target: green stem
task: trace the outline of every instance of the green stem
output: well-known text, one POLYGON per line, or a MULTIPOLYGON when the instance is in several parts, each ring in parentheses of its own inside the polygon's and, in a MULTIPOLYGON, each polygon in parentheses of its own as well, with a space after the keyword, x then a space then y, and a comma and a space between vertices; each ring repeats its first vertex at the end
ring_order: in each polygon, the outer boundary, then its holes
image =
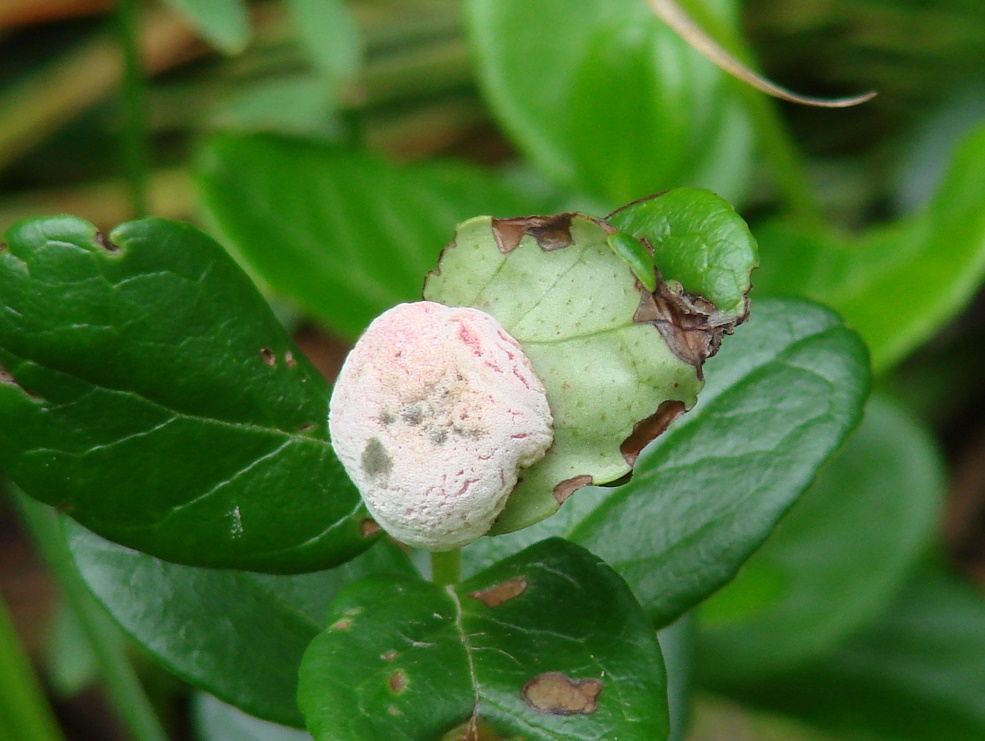
POLYGON ((133 214, 136 219, 147 214, 147 176, 149 169, 149 157, 147 149, 145 100, 146 94, 146 85, 139 52, 138 31, 140 16, 140 0, 118 0, 115 17, 124 66, 122 93, 123 113, 122 149, 125 171, 130 190, 133 214))
POLYGON ((109 638, 111 626, 107 617, 90 593, 75 566, 57 516, 51 508, 31 500, 22 494, 16 494, 13 498, 20 510, 23 519, 60 585, 68 605, 74 612, 95 654, 108 693, 135 741, 167 741, 167 736, 154 710, 121 646, 109 638))
MULTIPOLYGON (((753 119, 764 156, 769 163, 779 193, 789 209, 805 220, 815 223, 823 223, 823 215, 805 164, 775 101, 764 94, 737 80, 732 80, 744 102, 748 112, 753 119)), ((736 58, 751 68, 755 68, 752 52, 743 38, 718 16, 709 11, 702 0, 677 0, 693 20, 697 23, 725 49, 736 58)))
POLYGON ((0 598, 0 737, 7 739, 30 739, 34 741, 62 741, 63 737, 28 658, 19 641, 5 603, 0 598))
POLYGON ((454 585, 460 580, 461 574, 461 551, 459 549, 443 552, 431 552, 432 580, 435 584, 443 585, 454 585))

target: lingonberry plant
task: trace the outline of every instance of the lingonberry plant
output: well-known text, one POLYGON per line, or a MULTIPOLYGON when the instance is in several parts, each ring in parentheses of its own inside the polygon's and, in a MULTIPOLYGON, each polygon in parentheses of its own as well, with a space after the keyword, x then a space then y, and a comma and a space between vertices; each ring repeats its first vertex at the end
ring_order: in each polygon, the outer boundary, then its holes
MULTIPOLYGON (((0 467, 19 490, 14 499, 60 574, 135 739, 164 736, 100 621, 105 611, 130 639, 185 683, 203 741, 263 739, 474 741, 587 739, 684 740, 697 706, 695 738, 708 738, 724 696, 750 713, 785 713, 830 731, 907 741, 985 739, 985 709, 965 689, 985 683, 985 603, 924 555, 937 513, 943 465, 925 427, 893 392, 893 369, 964 307, 985 276, 985 129, 967 135, 923 211, 847 235, 823 219, 800 157, 770 103, 705 62, 673 32, 696 33, 707 54, 733 68, 748 54, 735 28, 737 2, 642 0, 468 0, 463 7, 474 67, 453 54, 427 84, 473 70, 489 109, 524 159, 511 173, 446 160, 397 165, 373 152, 372 96, 395 94, 394 61, 422 33, 446 42, 450 7, 415 4, 412 23, 389 28, 366 3, 289 0, 290 13, 323 84, 256 104, 264 113, 196 141, 193 168, 202 227, 167 218, 142 218, 111 226, 72 216, 39 216, 9 226, 0 249, 0 467), (324 378, 294 340, 299 313, 353 346, 336 380, 324 378), (254 131, 272 114, 280 133, 254 131), (751 196, 756 175, 775 189, 751 196)), ((247 42, 239 3, 176 2, 215 43, 231 50, 247 42)), ((777 728, 770 717, 770 739, 809 739, 803 726, 777 728)))
POLYGON ((8 230, 0 275, 5 304, 2 345, 5 468, 24 491, 73 517, 69 543, 83 576, 129 631, 179 632, 160 653, 180 676, 263 718, 306 725, 316 738, 475 737, 482 726, 501 736, 664 738, 669 728, 664 669, 653 625, 667 625, 730 578, 856 421, 867 389, 866 353, 860 341, 829 312, 800 302, 763 303, 757 333, 744 335, 706 393, 713 398, 686 417, 724 336, 746 319, 756 242, 730 206, 706 191, 682 189, 629 204, 603 219, 572 213, 546 217, 474 218, 462 224, 424 284, 424 303, 402 304, 377 318, 349 356, 330 408, 328 387, 289 338, 248 279, 217 244, 192 226, 156 219, 131 222, 104 234, 75 217, 29 220, 8 230), (519 531, 547 518, 585 486, 625 480, 646 444, 658 436, 663 442, 628 485, 566 506, 575 516, 546 520, 534 543, 504 537, 495 552, 468 556, 469 577, 460 581, 460 549, 487 533, 519 531), (756 465, 764 438, 748 434, 749 414, 770 415, 771 456, 783 452, 791 466, 765 467, 756 486, 727 495, 737 468, 756 465), (431 582, 427 582, 379 527, 401 542, 436 552, 431 582), (664 543, 640 540, 627 518, 664 520, 664 543), (618 560, 625 547, 639 562, 619 575, 585 547, 618 560), (162 594, 178 602, 162 612, 145 609, 162 594), (140 598, 131 591, 150 577, 158 583, 140 598), (363 494, 346 478, 333 447, 363 494), (774 409, 761 404, 771 386, 774 409), (721 511, 741 514, 741 528, 721 511))

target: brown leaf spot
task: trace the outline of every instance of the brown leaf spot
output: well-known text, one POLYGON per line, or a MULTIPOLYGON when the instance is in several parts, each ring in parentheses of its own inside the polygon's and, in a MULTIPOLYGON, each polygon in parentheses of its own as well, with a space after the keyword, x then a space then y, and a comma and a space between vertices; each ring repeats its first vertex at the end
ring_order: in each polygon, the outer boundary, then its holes
POLYGON ((380 658, 385 661, 390 661, 398 656, 398 652, 395 650, 391 650, 381 654, 380 658))
POLYGON ((620 447, 621 452, 628 465, 634 466, 639 455, 645 446, 665 431, 674 420, 686 411, 683 402, 676 400, 664 400, 654 414, 636 423, 631 434, 624 440, 620 447))
POLYGON ((308 423, 300 426, 298 429, 298 433, 304 433, 312 431, 315 427, 315 423, 308 423))
POLYGON ((587 679, 576 681, 559 672, 547 672, 536 677, 523 686, 522 695, 527 704, 536 711, 558 715, 589 714, 596 710, 598 698, 602 689, 602 682, 596 679, 587 679))
POLYGON ((0 252, 4 251, 8 249, 8 245, 6 242, 0 241, 0 252))
POLYGON ((747 318, 748 311, 736 318, 723 316, 712 303, 701 296, 684 291, 680 284, 668 285, 657 270, 657 288, 652 294, 644 291, 633 319, 635 323, 651 323, 658 330, 672 352, 680 359, 696 368, 699 379, 703 378, 702 368, 704 361, 717 353, 724 335, 731 334, 735 327, 747 318))
POLYGON ((400 694, 407 687, 407 679, 405 673, 401 670, 397 669, 390 677, 388 683, 391 691, 396 694, 400 694))
POLYGON ((330 630, 348 630, 352 624, 351 620, 347 618, 344 618, 337 621, 330 626, 329 627, 330 630))
POLYGON ((272 367, 276 366, 276 356, 270 348, 264 347, 260 349, 260 354, 263 361, 267 366, 272 367))
POLYGON ((112 253, 118 253, 121 251, 119 246, 109 240, 107 236, 102 231, 97 231, 94 237, 94 241, 107 252, 112 253))
POLYGON ((393 705, 389 705, 387 711, 390 715, 396 716, 401 715, 401 711, 393 705))
POLYGON ((363 537, 371 537, 382 530, 381 526, 376 521, 371 518, 364 518, 360 524, 360 532, 363 537))
POLYGON ((507 219, 492 219, 492 231, 501 254, 507 254, 515 249, 526 235, 533 236, 539 247, 545 251, 549 251, 569 246, 573 240, 571 233, 571 223, 574 213, 567 213, 554 216, 532 216, 507 219))
POLYGON ((566 499, 577 490, 593 483, 593 477, 590 475, 579 475, 563 481, 556 485, 553 489, 553 495, 558 504, 563 504, 566 499))
POLYGON ((440 741, 522 741, 522 737, 511 735, 508 739, 496 731, 494 727, 487 722, 478 719, 473 715, 465 722, 447 732, 441 737, 440 741))
POLYGON ((523 593, 528 588, 528 582, 524 577, 518 576, 490 587, 486 589, 470 592, 469 596, 482 602, 490 607, 496 607, 513 598, 523 593))
POLYGON ((297 366, 297 361, 292 353, 289 349, 285 354, 285 365, 289 368, 293 368, 297 366))

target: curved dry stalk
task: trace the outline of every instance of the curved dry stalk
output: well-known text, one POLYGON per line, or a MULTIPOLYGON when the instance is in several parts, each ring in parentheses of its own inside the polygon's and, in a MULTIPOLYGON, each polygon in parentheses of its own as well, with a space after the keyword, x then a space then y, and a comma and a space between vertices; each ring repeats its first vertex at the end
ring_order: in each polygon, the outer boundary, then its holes
POLYGON ((838 98, 822 98, 800 95, 774 83, 756 72, 738 60, 702 29, 678 4, 675 0, 646 0, 654 12, 693 48, 725 72, 768 95, 787 101, 816 107, 833 108, 851 107, 868 101, 877 95, 874 90, 857 96, 838 98))

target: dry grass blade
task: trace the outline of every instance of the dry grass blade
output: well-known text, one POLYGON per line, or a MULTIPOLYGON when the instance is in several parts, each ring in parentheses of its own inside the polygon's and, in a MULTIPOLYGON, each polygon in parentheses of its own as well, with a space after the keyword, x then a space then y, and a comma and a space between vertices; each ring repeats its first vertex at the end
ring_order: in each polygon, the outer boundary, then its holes
POLYGON ((834 108, 842 108, 854 106, 866 102, 878 94, 873 90, 858 96, 839 98, 821 98, 800 95, 774 83, 743 64, 711 37, 673 0, 647 0, 648 4, 661 19, 665 22, 694 49, 725 72, 768 95, 787 101, 815 107, 834 108))

